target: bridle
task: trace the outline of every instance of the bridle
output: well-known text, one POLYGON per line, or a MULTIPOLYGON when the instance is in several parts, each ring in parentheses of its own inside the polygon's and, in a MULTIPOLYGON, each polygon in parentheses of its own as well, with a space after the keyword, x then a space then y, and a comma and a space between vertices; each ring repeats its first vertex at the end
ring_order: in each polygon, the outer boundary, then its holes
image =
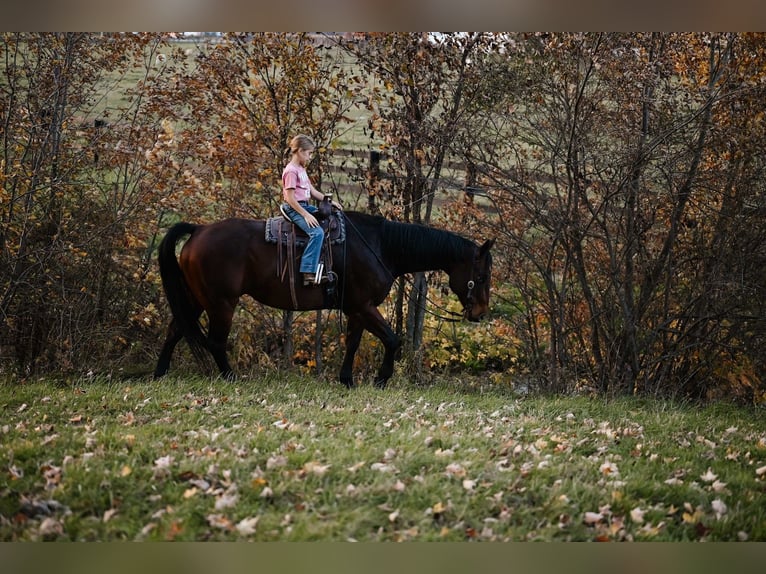
POLYGON ((463 307, 464 307, 462 317, 468 317, 473 307, 474 299, 473 291, 476 285, 476 280, 474 279, 478 274, 479 278, 477 280, 482 284, 486 279, 481 279, 482 275, 483 275, 481 271, 477 271, 478 258, 474 258, 474 262, 472 266, 471 274, 471 278, 468 280, 467 285, 468 290, 466 296, 466 302, 463 307))

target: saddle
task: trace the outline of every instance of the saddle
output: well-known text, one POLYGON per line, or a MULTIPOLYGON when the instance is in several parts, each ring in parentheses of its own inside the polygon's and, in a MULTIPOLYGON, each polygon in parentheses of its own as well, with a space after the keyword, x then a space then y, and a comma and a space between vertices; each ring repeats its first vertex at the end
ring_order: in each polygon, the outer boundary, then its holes
MULTIPOLYGON (((298 303, 296 289, 295 266, 308 242, 308 235, 296 225, 282 212, 281 216, 267 218, 265 226, 265 242, 277 245, 277 274, 283 282, 288 274, 291 296, 294 307, 298 309, 298 303)), ((343 243, 346 237, 345 220, 342 212, 331 212, 327 209, 315 214, 325 234, 320 256, 320 261, 326 271, 326 275, 338 277, 332 270, 332 245, 343 243)), ((322 284, 326 307, 330 308, 336 306, 336 281, 332 280, 322 284)))
MULTIPOLYGON (((291 221, 284 214, 266 219, 265 240, 269 243, 286 245, 290 242, 298 249, 304 248, 308 242, 308 235, 291 221)), ((325 233, 325 244, 335 245, 343 243, 346 237, 345 220, 341 212, 333 212, 325 218, 317 217, 325 233)))

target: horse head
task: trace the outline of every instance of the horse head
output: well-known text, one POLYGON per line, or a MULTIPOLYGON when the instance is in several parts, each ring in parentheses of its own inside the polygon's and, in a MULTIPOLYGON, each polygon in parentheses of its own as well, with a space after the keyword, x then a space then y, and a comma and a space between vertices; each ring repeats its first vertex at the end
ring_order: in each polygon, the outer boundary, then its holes
POLYGON ((485 241, 469 258, 455 265, 450 274, 449 286, 458 297, 464 308, 463 314, 466 319, 473 322, 478 322, 486 315, 489 309, 489 305, 492 259, 490 249, 494 245, 495 239, 485 241))

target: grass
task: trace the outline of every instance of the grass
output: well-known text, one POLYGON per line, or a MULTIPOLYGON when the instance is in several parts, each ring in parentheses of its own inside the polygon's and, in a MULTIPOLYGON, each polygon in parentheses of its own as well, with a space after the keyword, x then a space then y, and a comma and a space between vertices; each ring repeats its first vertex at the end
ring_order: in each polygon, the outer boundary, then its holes
POLYGON ((698 407, 634 399, 606 402, 584 398, 515 397, 499 388, 480 392, 458 381, 441 381, 426 389, 399 380, 382 392, 365 385, 348 392, 336 384, 284 374, 229 383, 194 377, 171 378, 163 381, 47 380, 23 384, 7 381, 0 386, 0 540, 118 541, 123 540, 387 541, 542 540, 766 540, 766 422, 762 412, 726 406, 698 407))

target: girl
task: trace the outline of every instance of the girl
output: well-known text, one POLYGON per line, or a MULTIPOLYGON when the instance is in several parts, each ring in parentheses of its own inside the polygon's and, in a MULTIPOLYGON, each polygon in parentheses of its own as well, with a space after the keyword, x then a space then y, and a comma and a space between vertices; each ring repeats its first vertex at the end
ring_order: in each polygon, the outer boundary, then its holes
MULTIPOLYGON (((292 138, 287 151, 291 154, 291 159, 284 169, 282 175, 282 182, 284 202, 283 211, 292 222, 308 234, 309 240, 301 259, 300 271, 303 275, 303 285, 316 285, 315 278, 319 260, 322 243, 324 239, 324 232, 313 214, 319 210, 316 206, 310 203, 312 197, 321 201, 325 196, 312 185, 306 171, 306 166, 310 162, 315 146, 313 142, 308 136, 301 134, 292 138)), ((342 209, 339 203, 332 201, 333 206, 338 209, 342 209)))

